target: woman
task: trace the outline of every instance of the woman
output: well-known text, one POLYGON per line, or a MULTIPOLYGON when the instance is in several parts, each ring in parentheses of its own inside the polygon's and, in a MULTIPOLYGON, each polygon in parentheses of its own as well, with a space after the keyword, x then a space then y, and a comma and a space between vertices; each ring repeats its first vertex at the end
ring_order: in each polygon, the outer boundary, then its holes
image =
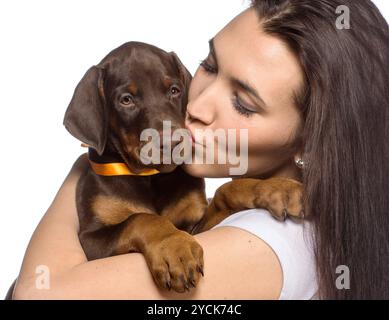
MULTIPOLYGON (((310 221, 303 224, 287 221, 283 223, 273 220, 266 211, 257 209, 235 213, 209 231, 194 236, 204 249, 205 275, 190 293, 181 294, 159 290, 155 285, 142 255, 134 253, 87 262, 77 237, 78 222, 74 197, 76 181, 87 163, 85 155, 80 157, 65 180, 52 204, 34 234, 28 247, 13 298, 109 298, 144 299, 309 299, 315 296, 321 298, 354 299, 389 298, 388 266, 389 262, 389 146, 385 139, 389 134, 389 60, 388 25, 374 5, 368 0, 255 0, 251 7, 236 17, 210 41, 210 54, 201 64, 191 84, 186 125, 190 129, 249 128, 249 157, 247 177, 266 178, 280 176, 302 181, 305 189, 305 209, 310 221), (36 266, 49 266, 50 274, 50 290, 36 289, 36 266), (351 29, 339 29, 337 7, 344 4, 350 9, 351 29), (339 287, 339 266, 349 271, 349 286, 346 273, 339 287)), ((226 177, 228 166, 194 164, 184 166, 189 174, 204 177, 226 177)))

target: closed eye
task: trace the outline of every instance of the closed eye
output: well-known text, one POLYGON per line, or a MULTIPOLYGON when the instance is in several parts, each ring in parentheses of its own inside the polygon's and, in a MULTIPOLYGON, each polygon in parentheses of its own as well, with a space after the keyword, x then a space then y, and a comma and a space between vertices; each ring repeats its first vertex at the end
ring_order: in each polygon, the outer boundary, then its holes
POLYGON ((240 114, 246 117, 249 117, 253 115, 254 114, 258 113, 255 109, 254 107, 250 107, 246 105, 242 101, 238 94, 235 91, 233 98, 231 99, 234 109, 240 114))

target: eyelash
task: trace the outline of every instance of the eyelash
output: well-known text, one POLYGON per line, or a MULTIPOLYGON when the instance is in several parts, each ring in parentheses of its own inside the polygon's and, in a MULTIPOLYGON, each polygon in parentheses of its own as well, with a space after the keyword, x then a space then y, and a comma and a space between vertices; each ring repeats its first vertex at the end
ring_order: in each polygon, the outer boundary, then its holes
POLYGON ((234 93, 234 97, 231 99, 233 106, 238 113, 246 117, 249 117, 256 113, 256 112, 250 110, 241 104, 240 99, 236 92, 234 93))
MULTIPOLYGON (((231 101, 234 108, 238 113, 246 117, 248 117, 252 116, 255 112, 247 109, 245 106, 243 106, 237 93, 235 92, 234 91, 234 95, 231 101)), ((205 59, 200 61, 200 65, 204 70, 207 73, 211 74, 215 74, 219 71, 218 70, 217 68, 208 63, 207 59, 205 59)))
POLYGON ((218 69, 215 67, 214 67, 208 63, 207 59, 205 59, 200 61, 200 66, 203 67, 204 70, 208 73, 213 73, 211 74, 217 73, 218 69))

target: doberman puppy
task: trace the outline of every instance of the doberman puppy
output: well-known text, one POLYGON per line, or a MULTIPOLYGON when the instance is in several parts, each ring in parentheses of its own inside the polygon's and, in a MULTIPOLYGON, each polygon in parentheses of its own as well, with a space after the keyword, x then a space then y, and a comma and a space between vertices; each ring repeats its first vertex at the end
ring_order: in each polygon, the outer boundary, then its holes
POLYGON ((132 252, 140 252, 144 255, 156 284, 161 288, 182 292, 197 284, 204 268, 203 250, 191 235, 208 230, 232 213, 249 208, 267 208, 276 219, 284 220, 287 215, 301 217, 302 207, 301 183, 293 180, 278 178, 265 180, 253 179, 236 179, 220 187, 209 205, 206 198, 204 180, 185 173, 181 167, 173 163, 145 164, 140 151, 147 143, 139 138, 144 129, 154 128, 164 142, 160 148, 162 154, 166 148, 179 144, 163 134, 163 121, 170 121, 172 129, 183 129, 191 75, 174 52, 169 53, 149 44, 137 42, 128 42, 113 50, 97 65, 91 67, 78 84, 64 117, 64 125, 71 134, 87 146, 90 165, 81 176, 76 187, 76 203, 80 223, 79 238, 88 260, 132 252))

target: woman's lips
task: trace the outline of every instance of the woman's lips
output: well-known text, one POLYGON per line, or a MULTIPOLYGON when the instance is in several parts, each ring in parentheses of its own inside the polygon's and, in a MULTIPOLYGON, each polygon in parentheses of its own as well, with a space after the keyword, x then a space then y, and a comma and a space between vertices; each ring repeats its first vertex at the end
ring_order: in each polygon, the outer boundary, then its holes
MULTIPOLYGON (((185 127, 189 132, 189 133, 192 138, 192 146, 193 148, 196 144, 200 146, 205 147, 205 144, 200 142, 198 139, 196 141, 196 136, 193 134, 194 130, 193 130, 187 125, 185 125, 185 127)), ((196 130, 200 130, 202 129, 198 129, 196 130)))
POLYGON ((195 145, 196 143, 196 141, 194 136, 191 132, 192 141, 195 145))
POLYGON ((192 130, 187 127, 188 130, 192 138, 192 147, 195 147, 196 144, 200 146, 204 147, 204 144, 203 144, 196 140, 195 135, 194 135, 192 130))
POLYGON ((189 132, 192 139, 193 145, 195 144, 199 144, 201 145, 200 143, 196 141, 195 137, 192 131, 189 127, 186 127, 186 128, 189 132))

